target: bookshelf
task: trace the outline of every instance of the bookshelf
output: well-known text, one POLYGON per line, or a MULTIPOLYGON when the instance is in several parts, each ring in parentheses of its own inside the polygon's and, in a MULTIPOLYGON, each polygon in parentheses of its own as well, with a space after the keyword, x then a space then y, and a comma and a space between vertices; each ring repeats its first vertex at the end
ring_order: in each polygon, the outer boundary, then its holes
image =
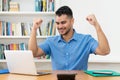
MULTIPOLYGON (((25 23, 33 23, 33 20, 36 18, 42 18, 43 20, 43 22, 41 26, 42 35, 38 34, 40 35, 37 35, 37 42, 38 44, 42 42, 48 37, 55 35, 56 34, 51 35, 45 34, 42 33, 45 32, 44 28, 46 27, 49 22, 49 21, 54 20, 55 15, 55 11, 59 6, 58 7, 59 0, 43 0, 42 1, 46 1, 46 5, 48 9, 49 7, 47 6, 47 2, 50 1, 54 1, 54 4, 51 5, 54 5, 54 9, 53 11, 49 10, 51 11, 48 10, 44 11, 36 11, 36 1, 40 1, 42 0, 10 0, 12 2, 16 2, 19 6, 19 7, 18 11, 8 11, 10 10, 4 11, 5 10, 0 9, 0 16, 0 21, 10 22, 11 24, 14 23, 15 23, 15 24, 24 22, 25 23), (43 32, 42 30, 43 28, 43 32)), ((14 43, 18 44, 20 43, 24 43, 27 50, 28 42, 30 35, 7 35, 7 33, 4 35, 0 33, 0 44, 2 44, 6 45, 14 43)), ((40 63, 51 63, 51 60, 49 59, 35 59, 35 61, 37 64, 40 63)), ((6 60, 4 59, 0 59, 0 69, 2 68, 6 68, 6 60)), ((1 4, 4 4, 3 3, 3 2, 1 3, 1 2, 2 1, 7 1, 9 0, 1 0, 0 1, 0 7, 1 8, 1 4)), ((18 26, 14 26, 18 28, 20 27, 18 26)), ((55 30, 56 32, 56 29, 55 30)))

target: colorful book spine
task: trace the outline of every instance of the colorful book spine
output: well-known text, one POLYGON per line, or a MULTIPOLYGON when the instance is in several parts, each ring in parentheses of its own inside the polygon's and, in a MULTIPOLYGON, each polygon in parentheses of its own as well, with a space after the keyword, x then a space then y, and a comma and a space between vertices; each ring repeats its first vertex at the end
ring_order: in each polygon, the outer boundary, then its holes
POLYGON ((41 12, 49 12, 54 11, 54 0, 35 0, 35 11, 38 12, 38 11, 41 12))
POLYGON ((35 11, 39 11, 40 10, 39 1, 40 0, 35 0, 35 11))

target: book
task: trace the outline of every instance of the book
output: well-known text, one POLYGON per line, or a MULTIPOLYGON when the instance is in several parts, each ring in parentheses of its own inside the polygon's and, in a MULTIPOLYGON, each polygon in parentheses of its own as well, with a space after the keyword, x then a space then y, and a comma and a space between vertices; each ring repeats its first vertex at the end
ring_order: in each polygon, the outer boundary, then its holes
POLYGON ((3 0, 2 3, 2 8, 3 10, 1 11, 9 11, 9 8, 10 0, 3 0))
POLYGON ((14 32, 15 36, 22 36, 22 31, 21 22, 18 22, 16 25, 15 30, 15 34, 14 32))
POLYGON ((0 21, 0 37, 2 34, 2 21, 0 21))
POLYGON ((0 44, 0 59, 4 59, 4 44, 0 44))
POLYGON ((20 9, 19 8, 19 4, 20 3, 11 1, 10 3, 10 7, 9 11, 19 11, 20 9))
POLYGON ((1 69, 0 72, 0 74, 4 74, 9 73, 9 70, 7 69, 1 69))
POLYGON ((40 10, 39 1, 40 0, 35 0, 35 11, 39 11, 40 10))
POLYGON ((54 11, 54 0, 49 0, 48 3, 48 10, 49 12, 54 11))
POLYGON ((2 0, 0 0, 0 11, 2 11, 3 5, 2 4, 2 0))
POLYGON ((112 70, 88 70, 84 71, 84 72, 92 76, 98 77, 102 77, 113 76, 120 76, 120 73, 112 70))
POLYGON ((46 0, 42 0, 43 2, 43 10, 42 8, 43 12, 46 12, 47 8, 47 4, 46 0))

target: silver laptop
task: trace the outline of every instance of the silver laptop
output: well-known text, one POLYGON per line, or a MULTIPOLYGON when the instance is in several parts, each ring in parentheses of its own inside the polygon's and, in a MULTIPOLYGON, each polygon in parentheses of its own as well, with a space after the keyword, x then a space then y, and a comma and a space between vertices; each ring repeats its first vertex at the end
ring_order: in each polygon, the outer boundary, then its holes
POLYGON ((35 65, 34 58, 32 52, 33 51, 28 50, 22 51, 24 50, 6 50, 4 51, 7 64, 8 69, 10 73, 24 74, 33 75, 42 75, 49 74, 52 72, 37 72, 36 66, 35 65))

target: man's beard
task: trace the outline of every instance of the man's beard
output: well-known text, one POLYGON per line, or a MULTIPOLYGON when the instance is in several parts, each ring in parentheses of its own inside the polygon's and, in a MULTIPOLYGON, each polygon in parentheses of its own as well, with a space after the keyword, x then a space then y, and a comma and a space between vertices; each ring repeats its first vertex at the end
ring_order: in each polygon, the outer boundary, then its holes
MULTIPOLYGON (((70 32, 71 28, 70 28, 63 34, 61 34, 62 36, 66 35, 70 32)), ((58 30, 60 30, 59 28, 58 30)))

